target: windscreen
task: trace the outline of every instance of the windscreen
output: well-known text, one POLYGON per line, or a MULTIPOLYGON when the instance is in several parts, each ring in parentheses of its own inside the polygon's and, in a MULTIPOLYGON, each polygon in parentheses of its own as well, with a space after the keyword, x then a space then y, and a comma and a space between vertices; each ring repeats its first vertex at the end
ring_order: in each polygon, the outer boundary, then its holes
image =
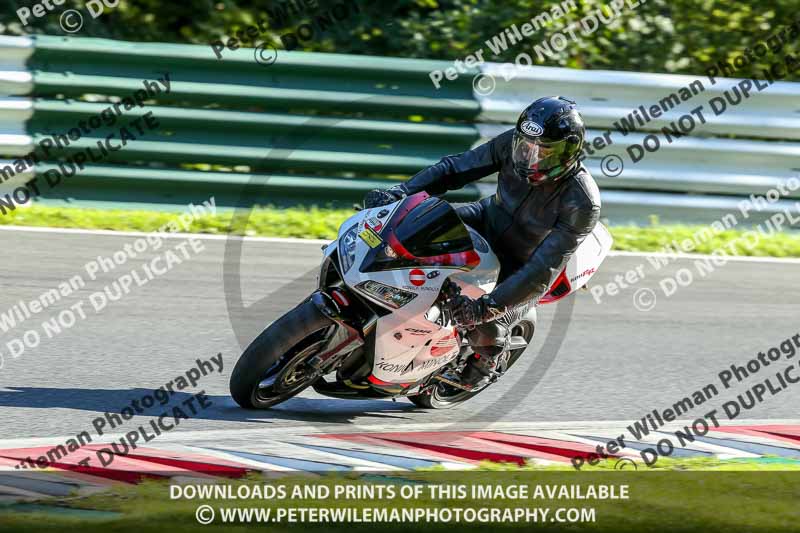
POLYGON ((395 235, 404 248, 415 257, 427 257, 464 252, 472 250, 472 241, 466 227, 453 209, 447 202, 431 196, 419 204, 395 227, 395 235))
POLYGON ((381 243, 373 245, 360 268, 360 272, 366 272, 407 268, 415 266, 450 266, 464 268, 472 268, 481 261, 473 247, 473 242, 466 227, 453 209, 447 202, 423 193, 407 198, 388 224, 380 233, 381 243))

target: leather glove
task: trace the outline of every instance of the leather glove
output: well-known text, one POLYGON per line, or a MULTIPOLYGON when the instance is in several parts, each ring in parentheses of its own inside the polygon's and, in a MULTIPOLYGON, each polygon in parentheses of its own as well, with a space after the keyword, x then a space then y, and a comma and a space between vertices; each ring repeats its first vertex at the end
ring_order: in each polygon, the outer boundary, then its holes
POLYGON ((404 198, 409 194, 404 184, 400 184, 387 189, 376 189, 368 192, 364 199, 364 208, 366 209, 388 205, 404 198))
POLYGON ((465 296, 460 296, 456 299, 452 308, 453 319, 456 324, 463 327, 472 328, 480 324, 492 321, 503 315, 507 310, 507 308, 496 303, 490 295, 486 294, 475 300, 465 296))

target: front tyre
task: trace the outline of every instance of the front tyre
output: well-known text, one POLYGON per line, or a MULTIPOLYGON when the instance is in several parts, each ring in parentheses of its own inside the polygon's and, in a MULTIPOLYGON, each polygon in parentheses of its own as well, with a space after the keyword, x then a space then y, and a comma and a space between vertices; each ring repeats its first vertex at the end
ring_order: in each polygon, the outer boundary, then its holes
POLYGON ((252 341, 237 362, 230 379, 230 391, 234 400, 243 408, 266 409, 295 396, 318 379, 319 374, 307 364, 324 346, 335 323, 324 315, 311 300, 307 300, 274 322, 252 341))
MULTIPOLYGON (((460 404, 475 396, 490 386, 490 383, 476 390, 470 391, 465 391, 444 383, 440 382, 424 394, 409 396, 409 400, 419 407, 430 409, 448 409, 460 404)), ((535 332, 535 320, 525 318, 512 327, 511 336, 522 336, 529 344, 535 332)), ((504 361, 501 361, 499 370, 502 375, 518 361, 526 348, 519 348, 508 353, 504 361)))

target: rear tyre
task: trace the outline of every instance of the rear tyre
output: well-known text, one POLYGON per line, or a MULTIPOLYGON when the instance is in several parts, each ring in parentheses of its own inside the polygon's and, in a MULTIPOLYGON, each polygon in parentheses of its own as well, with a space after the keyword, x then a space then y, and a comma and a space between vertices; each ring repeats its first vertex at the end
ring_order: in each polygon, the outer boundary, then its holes
MULTIPOLYGON (((441 382, 424 394, 409 396, 409 400, 419 407, 429 409, 449 409, 470 399, 489 387, 491 383, 474 391, 465 391, 441 382)), ((535 319, 524 318, 512 327, 511 336, 522 336, 529 344, 535 332, 535 319)), ((501 361, 499 369, 502 375, 517 362, 526 348, 520 348, 510 352, 504 362, 501 361)))
POLYGON ((278 404, 296 395, 314 382, 319 376, 307 364, 324 346, 335 323, 320 312, 311 300, 307 300, 267 327, 246 349, 235 366, 230 379, 230 391, 234 400, 243 408, 264 409, 278 404))

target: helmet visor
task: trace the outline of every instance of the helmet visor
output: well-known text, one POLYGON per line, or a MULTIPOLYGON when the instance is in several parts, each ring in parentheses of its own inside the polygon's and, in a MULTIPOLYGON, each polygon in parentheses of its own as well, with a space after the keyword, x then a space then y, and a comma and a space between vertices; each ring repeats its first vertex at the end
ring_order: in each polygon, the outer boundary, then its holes
POLYGON ((515 132, 513 141, 512 154, 514 166, 518 173, 533 182, 539 182, 556 177, 561 173, 562 168, 569 158, 568 144, 566 140, 553 143, 546 143, 528 139, 515 132))

